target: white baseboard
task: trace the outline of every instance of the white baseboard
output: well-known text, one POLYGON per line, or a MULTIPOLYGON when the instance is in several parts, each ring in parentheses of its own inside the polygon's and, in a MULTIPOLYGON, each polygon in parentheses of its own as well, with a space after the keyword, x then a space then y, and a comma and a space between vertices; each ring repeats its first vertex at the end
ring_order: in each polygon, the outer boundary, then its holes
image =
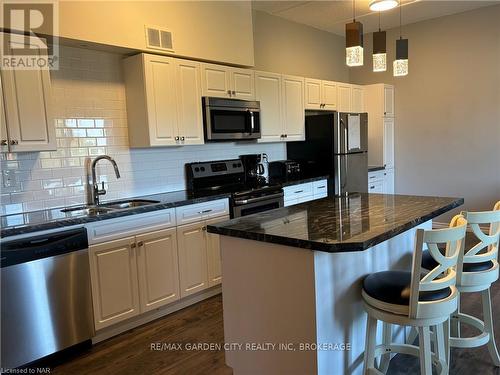
POLYGON ((96 332, 96 336, 91 339, 93 344, 106 340, 112 337, 130 330, 177 311, 201 301, 221 293, 223 288, 219 285, 211 288, 178 301, 178 302, 161 307, 157 309, 132 318, 128 320, 103 329, 96 332))

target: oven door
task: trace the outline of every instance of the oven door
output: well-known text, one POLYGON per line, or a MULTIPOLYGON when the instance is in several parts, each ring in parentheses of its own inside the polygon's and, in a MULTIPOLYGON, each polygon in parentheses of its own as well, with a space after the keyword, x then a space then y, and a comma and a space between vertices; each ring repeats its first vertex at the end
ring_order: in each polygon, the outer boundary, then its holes
POLYGON ((205 113, 205 136, 207 141, 228 140, 248 140, 260 138, 260 114, 259 109, 222 107, 207 106, 205 113))
POLYGON ((255 198, 245 199, 237 199, 233 202, 232 215, 233 218, 245 216, 274 209, 279 208, 284 206, 284 202, 283 193, 279 193, 269 196, 259 197, 255 198))

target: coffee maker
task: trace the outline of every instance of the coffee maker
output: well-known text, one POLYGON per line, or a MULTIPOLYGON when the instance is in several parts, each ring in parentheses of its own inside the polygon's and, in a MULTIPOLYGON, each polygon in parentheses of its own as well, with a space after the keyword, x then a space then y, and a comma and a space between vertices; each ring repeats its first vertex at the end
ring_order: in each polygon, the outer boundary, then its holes
POLYGON ((240 155, 240 159, 242 160, 245 171, 245 183, 251 186, 255 186, 266 185, 269 181, 269 166, 267 154, 264 153, 260 154, 254 154, 240 155))

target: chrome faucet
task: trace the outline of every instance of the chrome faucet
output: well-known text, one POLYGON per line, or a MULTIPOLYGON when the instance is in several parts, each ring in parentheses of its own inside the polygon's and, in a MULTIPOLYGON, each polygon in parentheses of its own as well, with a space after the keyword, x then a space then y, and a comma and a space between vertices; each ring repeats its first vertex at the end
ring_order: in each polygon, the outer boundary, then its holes
POLYGON ((96 178, 96 166, 99 161, 104 159, 110 161, 114 168, 116 176, 116 178, 120 178, 120 173, 117 164, 113 158, 107 155, 102 155, 95 158, 92 163, 91 167, 92 175, 92 194, 91 196, 93 205, 99 205, 99 196, 107 194, 104 186, 104 182, 102 182, 102 189, 99 189, 99 185, 96 178))

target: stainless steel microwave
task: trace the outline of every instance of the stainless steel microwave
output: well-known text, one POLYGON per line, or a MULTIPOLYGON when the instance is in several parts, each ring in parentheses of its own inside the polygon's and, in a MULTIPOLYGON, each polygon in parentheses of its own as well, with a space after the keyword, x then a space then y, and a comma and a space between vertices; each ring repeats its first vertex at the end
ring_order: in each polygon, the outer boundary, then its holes
POLYGON ((259 139, 261 137, 260 116, 260 103, 257 101, 253 101, 207 97, 202 97, 203 107, 204 132, 206 141, 230 141, 259 139))

